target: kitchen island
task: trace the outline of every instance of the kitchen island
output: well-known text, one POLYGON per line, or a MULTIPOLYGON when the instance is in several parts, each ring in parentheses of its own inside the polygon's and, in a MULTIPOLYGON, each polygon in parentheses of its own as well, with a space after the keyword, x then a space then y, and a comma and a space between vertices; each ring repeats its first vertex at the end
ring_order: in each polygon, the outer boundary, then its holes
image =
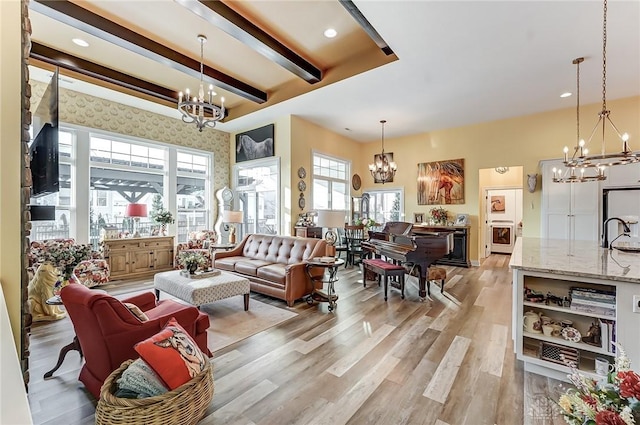
POLYGON ((600 248, 595 242, 557 240, 533 238, 518 238, 509 264, 513 272, 512 334, 517 358, 524 362, 525 370, 566 381, 570 369, 564 364, 562 357, 576 360, 581 371, 595 376, 595 357, 605 359, 612 363, 615 357, 615 347, 611 341, 621 343, 635 368, 640 367, 640 275, 640 253, 630 253, 600 248), (601 333, 599 337, 589 337, 599 329, 601 333), (544 321, 554 327, 541 328, 544 321), (568 330, 557 327, 562 323, 568 330), (540 319, 537 325, 536 314, 540 319))

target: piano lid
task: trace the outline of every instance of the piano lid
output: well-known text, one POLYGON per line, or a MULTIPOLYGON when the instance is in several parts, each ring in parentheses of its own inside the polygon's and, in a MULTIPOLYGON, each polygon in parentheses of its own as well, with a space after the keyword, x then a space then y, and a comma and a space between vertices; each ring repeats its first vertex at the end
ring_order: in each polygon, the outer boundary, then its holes
POLYGON ((414 224, 407 222, 386 222, 383 229, 382 229, 381 233, 386 233, 400 235, 410 235, 413 225, 414 224))

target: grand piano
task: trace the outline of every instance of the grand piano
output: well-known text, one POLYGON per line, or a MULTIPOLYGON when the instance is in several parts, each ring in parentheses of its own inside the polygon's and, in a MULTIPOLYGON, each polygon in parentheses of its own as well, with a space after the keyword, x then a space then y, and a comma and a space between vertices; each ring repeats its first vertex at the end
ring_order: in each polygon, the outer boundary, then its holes
POLYGON ((430 291, 428 280, 428 267, 436 261, 448 255, 453 249, 453 230, 449 231, 445 230, 432 231, 414 230, 412 223, 402 222, 387 222, 381 231, 369 232, 369 240, 361 242, 362 248, 377 256, 384 256, 402 264, 410 272, 416 271, 419 278, 419 297, 423 300, 430 291))

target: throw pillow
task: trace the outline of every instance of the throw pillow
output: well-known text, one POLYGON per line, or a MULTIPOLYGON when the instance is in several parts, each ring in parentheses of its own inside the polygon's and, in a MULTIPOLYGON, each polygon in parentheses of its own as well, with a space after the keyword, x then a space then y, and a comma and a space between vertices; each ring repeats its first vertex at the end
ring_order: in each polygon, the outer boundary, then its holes
POLYGON ((145 360, 161 378, 168 388, 172 390, 189 381, 203 370, 208 360, 199 348, 197 344, 179 324, 172 317, 163 330, 151 337, 137 344, 135 348, 141 358, 145 360))
POLYGON ((127 308, 136 318, 142 322, 145 322, 149 320, 145 313, 136 305, 131 303, 125 303, 127 302, 123 303, 127 308))

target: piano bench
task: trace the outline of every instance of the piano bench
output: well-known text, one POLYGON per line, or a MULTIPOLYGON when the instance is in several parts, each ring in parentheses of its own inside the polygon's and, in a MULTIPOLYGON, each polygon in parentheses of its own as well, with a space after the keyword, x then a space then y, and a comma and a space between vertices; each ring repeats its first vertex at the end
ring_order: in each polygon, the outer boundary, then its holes
POLYGON ((446 269, 439 267, 432 266, 428 268, 428 281, 436 280, 434 281, 440 280, 441 284, 441 293, 443 293, 445 282, 447 276, 446 271, 446 269))
POLYGON ((405 270, 403 266, 390 263, 381 259, 366 259, 362 261, 365 271, 365 277, 363 277, 363 286, 366 286, 366 270, 369 270, 378 275, 378 283, 380 286, 380 279, 384 277, 384 298, 387 302, 388 285, 389 283, 389 277, 399 277, 399 283, 391 282, 391 285, 401 290, 401 298, 404 299, 404 278, 405 270))

